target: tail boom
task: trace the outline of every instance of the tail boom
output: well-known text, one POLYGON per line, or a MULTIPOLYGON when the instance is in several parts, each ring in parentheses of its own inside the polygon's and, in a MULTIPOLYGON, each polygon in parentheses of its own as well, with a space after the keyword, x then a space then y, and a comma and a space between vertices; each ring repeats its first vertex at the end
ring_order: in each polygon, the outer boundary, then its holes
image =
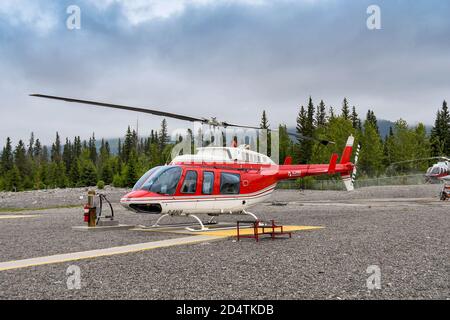
POLYGON ((331 175, 336 174, 340 174, 343 180, 345 186, 348 191, 354 190, 352 173, 355 173, 355 165, 350 162, 353 149, 354 137, 350 136, 348 139, 341 158, 340 163, 337 163, 338 155, 336 154, 332 154, 329 164, 315 164, 293 165, 288 164, 280 165, 276 168, 272 168, 261 173, 268 175, 275 175, 277 181, 302 178, 308 176, 331 175))

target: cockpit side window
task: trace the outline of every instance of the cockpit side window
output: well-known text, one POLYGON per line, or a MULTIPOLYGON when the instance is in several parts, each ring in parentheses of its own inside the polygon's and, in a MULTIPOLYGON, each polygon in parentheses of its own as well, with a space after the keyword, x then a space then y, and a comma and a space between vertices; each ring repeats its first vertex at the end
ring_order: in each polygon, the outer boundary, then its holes
POLYGON ((188 170, 190 171, 187 171, 183 184, 180 190, 181 193, 191 193, 191 194, 196 192, 197 180, 197 172, 192 170, 188 170))

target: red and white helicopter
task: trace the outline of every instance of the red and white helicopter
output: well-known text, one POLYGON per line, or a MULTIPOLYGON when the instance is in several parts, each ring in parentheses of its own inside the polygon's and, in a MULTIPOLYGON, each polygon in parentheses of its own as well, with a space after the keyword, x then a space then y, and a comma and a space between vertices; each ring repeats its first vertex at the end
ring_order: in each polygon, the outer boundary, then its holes
POLYGON ((425 175, 427 181, 432 182, 436 182, 440 180, 446 181, 450 181, 450 159, 445 157, 437 157, 437 159, 441 160, 429 168, 428 169, 425 175))
MULTIPOLYGON (((161 215, 153 226, 157 226, 162 218, 169 216, 190 216, 198 221, 202 230, 207 229, 197 214, 206 214, 212 217, 211 221, 217 216, 227 214, 246 214, 258 219, 255 215, 246 209, 265 200, 271 195, 280 180, 296 179, 308 176, 329 175, 340 174, 347 190, 354 190, 353 181, 356 174, 356 167, 351 160, 354 137, 350 136, 344 149, 339 163, 337 154, 332 154, 329 164, 312 164, 298 165, 292 164, 292 160, 289 156, 281 166, 277 164, 265 155, 249 150, 247 146, 227 147, 210 147, 198 148, 197 153, 177 156, 169 164, 153 168, 144 174, 137 182, 131 192, 125 195, 120 201, 124 207, 135 212, 161 215)), ((146 113, 206 124, 215 127, 236 127, 258 129, 258 127, 236 125, 225 122, 218 122, 214 117, 210 120, 203 118, 198 118, 154 110, 90 101, 36 94, 31 96, 106 107, 146 113)), ((319 141, 325 145, 332 142, 324 140, 319 141)), ((299 136, 308 140, 315 138, 299 136)))
POLYGON ((440 194, 440 200, 445 201, 450 198, 450 159, 445 157, 437 157, 440 161, 438 162, 428 169, 425 175, 426 180, 431 183, 434 183, 442 181, 443 185, 440 194))

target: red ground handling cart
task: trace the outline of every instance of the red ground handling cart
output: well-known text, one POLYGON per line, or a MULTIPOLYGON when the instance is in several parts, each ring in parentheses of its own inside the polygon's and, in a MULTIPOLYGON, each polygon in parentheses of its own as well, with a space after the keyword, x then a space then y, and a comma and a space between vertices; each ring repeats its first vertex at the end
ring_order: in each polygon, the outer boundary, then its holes
POLYGON ((444 180, 444 183, 441 192, 440 196, 440 200, 445 201, 449 199, 450 197, 450 181, 446 180, 444 180))
POLYGON ((284 231, 283 225, 277 225, 274 220, 264 221, 257 220, 255 221, 237 221, 237 240, 240 241, 240 238, 254 238, 258 242, 261 235, 270 235, 273 241, 276 236, 285 235, 289 235, 289 238, 291 238, 293 233, 284 231), (252 224, 253 234, 242 234, 242 227, 241 229, 242 224, 247 224, 245 225, 252 224))

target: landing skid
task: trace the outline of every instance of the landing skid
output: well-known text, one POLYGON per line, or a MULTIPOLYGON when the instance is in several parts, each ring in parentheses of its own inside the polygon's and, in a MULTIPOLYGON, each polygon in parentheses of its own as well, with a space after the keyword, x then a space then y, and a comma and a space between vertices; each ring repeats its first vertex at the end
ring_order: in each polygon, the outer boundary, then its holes
POLYGON ((259 220, 257 216, 254 214, 248 211, 245 210, 241 211, 245 214, 250 216, 254 218, 256 220, 254 221, 258 221, 259 220))
POLYGON ((256 220, 254 221, 259 221, 259 226, 263 226, 270 225, 264 222, 260 222, 262 221, 254 214, 248 211, 244 210, 242 212, 246 215, 250 216, 256 220))
MULTIPOLYGON (((142 228, 152 229, 155 228, 183 228, 191 232, 207 231, 212 230, 206 226, 211 225, 217 225, 219 224, 216 219, 216 215, 211 217, 208 222, 204 222, 197 216, 193 214, 187 214, 186 217, 191 217, 195 219, 197 223, 185 223, 169 224, 165 224, 161 225, 160 222, 165 218, 173 216, 169 214, 162 214, 157 220, 151 227, 139 226, 142 228), (199 225, 199 227, 194 227, 194 225, 199 225)), ((259 221, 257 216, 251 212, 242 209, 242 214, 252 217, 255 221, 259 221)), ((213 228, 214 230, 227 229, 231 229, 236 227, 230 227, 217 227, 213 228)), ((259 225, 263 225, 262 223, 259 225)))
MULTIPOLYGON (((194 223, 187 223, 167 224, 161 225, 160 223, 164 218, 172 216, 169 214, 162 214, 157 220, 150 228, 176 228, 185 227, 186 230, 191 231, 204 231, 209 229, 204 225, 217 225, 218 223, 215 219, 215 217, 213 217, 207 222, 203 222, 200 218, 195 215, 191 214, 185 215, 188 217, 192 217, 197 221, 201 228, 197 229, 192 228, 193 224, 194 223)), ((146 227, 144 228, 148 228, 150 227, 146 227)), ((143 227, 145 226, 140 226, 143 227)))
POLYGON ((189 227, 184 228, 189 231, 205 231, 209 229, 207 228, 206 228, 200 218, 199 219, 196 215, 192 215, 191 213, 191 215, 187 215, 189 218, 189 216, 192 217, 197 220, 200 225, 200 229, 196 229, 189 227))

